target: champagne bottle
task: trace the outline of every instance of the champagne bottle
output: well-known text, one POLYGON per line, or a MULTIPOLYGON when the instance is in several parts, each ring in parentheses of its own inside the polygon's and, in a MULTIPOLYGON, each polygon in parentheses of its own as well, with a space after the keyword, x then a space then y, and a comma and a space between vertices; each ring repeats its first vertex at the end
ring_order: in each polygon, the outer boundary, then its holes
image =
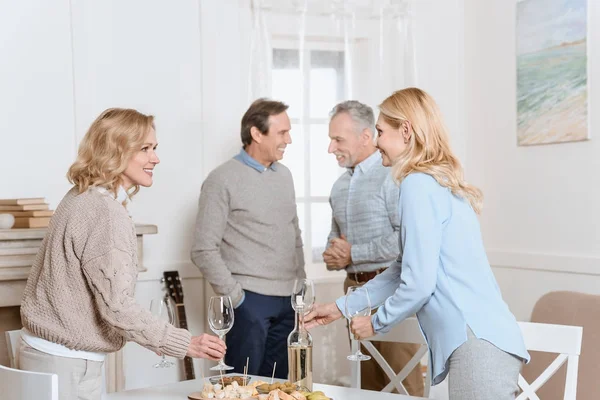
POLYGON ((313 380, 312 357, 313 340, 311 335, 304 327, 303 308, 298 308, 295 314, 295 325, 294 329, 289 335, 287 340, 288 354, 289 380, 302 388, 303 390, 312 391, 313 380))

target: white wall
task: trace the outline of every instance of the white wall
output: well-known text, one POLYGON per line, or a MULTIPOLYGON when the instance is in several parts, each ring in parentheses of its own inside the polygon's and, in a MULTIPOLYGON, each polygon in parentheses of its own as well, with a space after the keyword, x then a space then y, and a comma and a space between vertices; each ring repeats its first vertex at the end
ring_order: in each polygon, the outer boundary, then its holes
MULTIPOLYGON (((600 294, 600 208, 600 190, 596 181, 600 168, 600 142, 596 136, 600 125, 600 103, 597 95, 600 91, 600 80, 595 79, 600 71, 600 31, 597 24, 591 23, 588 42, 591 65, 589 76, 591 80, 591 122, 592 140, 584 142, 527 147, 516 147, 516 61, 515 44, 516 6, 514 1, 495 1, 465 0, 465 107, 467 136, 466 147, 468 174, 471 181, 483 189, 485 196, 484 209, 481 219, 483 233, 490 260, 506 299, 518 319, 528 319, 535 301, 546 292, 553 290, 573 290, 600 294)), ((590 21, 600 21, 600 3, 589 1, 590 21)))
MULTIPOLYGON (((139 192, 130 208, 136 222, 158 224, 159 234, 146 237, 144 264, 150 270, 140 275, 136 298, 144 305, 161 293, 160 278, 163 270, 179 269, 183 277, 189 326, 195 333, 205 331, 204 303, 211 292, 189 260, 189 250, 199 188, 204 176, 215 167, 233 155, 239 147, 239 121, 248 104, 249 14, 246 0, 209 1, 189 0, 174 2, 136 0, 95 2, 72 0, 33 0, 20 3, 4 1, 0 3, 0 33, 3 38, 0 49, 0 133, 2 141, 0 161, 0 198, 46 196, 54 209, 69 186, 64 176, 75 156, 78 143, 95 117, 107 107, 132 107, 155 115, 161 163, 156 170, 154 187, 139 192)), ((446 116, 459 152, 462 152, 462 122, 456 94, 460 86, 455 78, 460 70, 460 13, 456 7, 460 0, 423 2, 417 9, 416 33, 419 83, 438 99, 446 116), (438 35, 431 36, 428 27, 432 24, 442 27, 438 35), (444 66, 440 75, 438 65, 444 66)), ((158 357, 135 344, 128 344, 125 351, 127 389, 178 380, 178 369, 154 371, 150 366, 158 357)), ((325 381, 332 381, 347 373, 345 357, 348 350, 345 341, 336 340, 342 325, 333 331, 314 333, 324 360, 315 360, 315 373, 325 381)), ((342 276, 325 272, 318 287, 321 293, 341 294, 342 276)))
MULTIPOLYGON (((146 237, 144 262, 150 271, 141 274, 137 297, 143 305, 160 293, 159 277, 165 269, 179 269, 183 275, 189 324, 194 332, 205 331, 204 300, 210 291, 188 259, 197 198, 204 175, 234 154, 239 147, 239 121, 250 100, 247 96, 248 12, 244 0, 211 1, 205 0, 104 2, 31 0, 23 3, 0 1, 0 139, 0 197, 46 196, 54 208, 69 186, 64 176, 75 155, 76 146, 95 116, 108 106, 128 106, 156 115, 161 163, 156 170, 154 187, 140 191, 131 207, 135 221, 159 225, 159 235, 146 237)), ((534 302, 546 291, 564 289, 599 293, 600 234, 599 190, 593 180, 600 168, 598 138, 582 143, 516 148, 514 3, 500 0, 430 0, 415 2, 418 85, 432 94, 440 104, 450 130, 454 149, 466 166, 468 178, 483 189, 487 199, 481 223, 491 262, 506 299, 518 319, 527 319, 534 302)), ((178 369, 157 371, 149 367, 157 356, 132 343, 125 348, 128 389, 178 380, 178 369)), ((315 373, 324 381, 333 381, 346 372, 346 342, 332 339, 342 334, 338 326, 334 333, 315 332, 324 359, 315 361, 315 373)), ((341 292, 341 277, 324 273, 318 287, 322 300, 341 292)), ((597 74, 600 32, 591 25, 592 66, 597 74)), ((600 18, 599 4, 590 1, 591 21, 600 18)), ((598 126, 599 110, 594 104, 592 126, 598 126)), ((592 95, 599 90, 600 80, 592 83, 592 95)))
MULTIPOLYGON (((180 269, 184 282, 189 327, 196 333, 204 332, 203 280, 188 258, 199 190, 203 177, 202 75, 199 1, 193 0, 172 2, 139 0, 94 2, 71 0, 34 0, 25 2, 0 2, 0 131, 0 198, 45 196, 54 209, 69 187, 65 174, 75 156, 78 143, 95 117, 107 107, 130 107, 155 115, 161 163, 156 169, 154 187, 139 192, 130 208, 135 222, 157 224, 160 233, 145 238, 145 266, 150 270, 141 274, 136 296, 141 304, 149 304, 151 298, 162 294, 160 280, 163 270, 180 269)), ((158 356, 134 344, 127 344, 125 351, 126 380, 128 389, 178 380, 178 369, 154 370, 151 366, 158 356)))
POLYGON ((75 152, 72 64, 69 0, 46 1, 42 0, 33 0, 24 2, 0 1, 0 108, 0 198, 29 197, 46 196, 55 206, 69 187, 65 175, 75 152))
POLYGON ((427 0, 414 2, 415 14, 415 34, 417 65, 417 86, 426 91, 435 99, 440 108, 449 132, 452 148, 465 167, 467 167, 465 121, 464 104, 464 23, 463 0, 427 0))

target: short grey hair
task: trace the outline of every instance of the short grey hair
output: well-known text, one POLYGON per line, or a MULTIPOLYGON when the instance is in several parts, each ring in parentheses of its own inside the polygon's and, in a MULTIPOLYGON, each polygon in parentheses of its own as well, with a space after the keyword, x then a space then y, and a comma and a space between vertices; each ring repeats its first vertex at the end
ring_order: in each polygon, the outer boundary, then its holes
POLYGON ((369 129, 371 132, 373 141, 375 142, 377 137, 375 133, 375 120, 373 111, 371 107, 356 100, 349 100, 338 104, 330 111, 330 119, 332 119, 338 115, 346 112, 357 125, 357 129, 356 133, 359 134, 365 129, 369 129))

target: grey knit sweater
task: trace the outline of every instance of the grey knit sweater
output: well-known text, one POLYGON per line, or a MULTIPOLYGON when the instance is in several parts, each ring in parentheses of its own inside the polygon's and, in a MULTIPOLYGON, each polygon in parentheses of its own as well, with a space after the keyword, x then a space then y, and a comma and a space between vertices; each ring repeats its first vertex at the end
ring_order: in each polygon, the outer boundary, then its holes
POLYGON ((21 315, 23 326, 36 336, 72 349, 96 352, 112 352, 122 348, 127 341, 133 341, 157 353, 181 358, 185 357, 191 338, 190 333, 157 319, 144 307, 135 302, 134 293, 137 275, 137 257, 135 227, 125 208, 108 194, 92 188, 81 194, 74 187, 63 198, 51 220, 48 230, 33 264, 28 280, 21 305, 21 315))
POLYGON ((202 185, 195 231, 195 239, 191 254, 193 262, 197 265, 218 294, 231 296, 234 306, 242 299, 242 289, 266 295, 279 296, 291 296, 294 279, 305 276, 301 233, 299 228, 292 176, 288 168, 278 163, 262 172, 258 171, 236 159, 231 159, 212 171, 202 185))

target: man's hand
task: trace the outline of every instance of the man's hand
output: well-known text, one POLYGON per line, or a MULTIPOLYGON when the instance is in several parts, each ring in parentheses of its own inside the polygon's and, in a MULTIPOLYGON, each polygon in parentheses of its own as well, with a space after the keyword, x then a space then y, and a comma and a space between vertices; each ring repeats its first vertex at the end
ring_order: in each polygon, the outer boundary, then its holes
POLYGON ((203 334, 199 336, 193 336, 192 338, 186 355, 195 358, 205 358, 217 361, 224 357, 226 346, 222 340, 215 336, 206 334, 203 334))
POLYGON ((360 316, 352 318, 350 326, 351 332, 353 333, 356 340, 362 340, 371 337, 375 335, 374 329, 372 323, 371 316, 360 316))
POLYGON ((335 238, 330 241, 330 245, 323 254, 323 258, 328 268, 337 270, 344 269, 352 263, 351 254, 351 245, 346 238, 344 234, 339 238, 335 238))
POLYGON ((336 270, 344 269, 349 265, 344 262, 342 257, 340 257, 336 254, 330 246, 322 255, 325 262, 328 268, 336 270))
POLYGON ((306 330, 316 326, 321 325, 326 325, 342 317, 343 315, 335 303, 330 303, 326 304, 315 304, 310 312, 304 317, 306 330))

